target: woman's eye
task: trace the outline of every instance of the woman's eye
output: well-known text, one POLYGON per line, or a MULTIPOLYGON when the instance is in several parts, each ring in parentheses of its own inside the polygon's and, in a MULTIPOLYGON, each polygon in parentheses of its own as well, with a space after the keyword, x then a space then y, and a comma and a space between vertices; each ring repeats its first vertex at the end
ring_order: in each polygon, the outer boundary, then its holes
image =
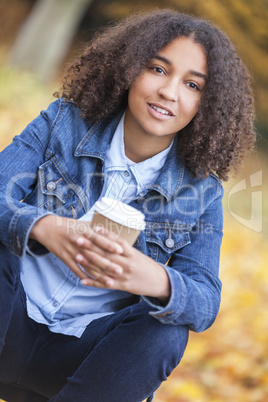
POLYGON ((191 82, 186 84, 188 85, 188 86, 193 89, 198 90, 199 90, 198 84, 197 86, 195 83, 191 82))
POLYGON ((164 70, 160 67, 150 67, 150 70, 152 70, 160 74, 164 74, 164 70))

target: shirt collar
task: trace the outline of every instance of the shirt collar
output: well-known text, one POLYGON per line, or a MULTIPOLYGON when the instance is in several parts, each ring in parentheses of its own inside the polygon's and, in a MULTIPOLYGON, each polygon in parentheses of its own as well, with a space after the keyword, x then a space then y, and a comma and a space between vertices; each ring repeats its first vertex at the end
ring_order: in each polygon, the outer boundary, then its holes
POLYGON ((137 182, 138 186, 138 192, 143 191, 147 186, 152 184, 157 182, 156 181, 163 166, 167 158, 169 152, 172 147, 173 141, 169 147, 154 156, 143 161, 130 166, 130 168, 137 182))
POLYGON ((165 149, 152 157, 138 163, 136 163, 127 158, 125 154, 124 139, 124 126, 125 112, 122 116, 116 129, 112 140, 110 146, 105 155, 104 172, 119 170, 130 170, 135 178, 137 185, 137 193, 142 191, 149 185, 155 182, 166 160, 168 154, 172 146, 173 142, 165 149))
MULTIPOLYGON (((116 129, 124 111, 121 111, 111 119, 105 119, 104 121, 92 125, 79 143, 75 151, 74 155, 78 157, 83 156, 98 158, 104 161, 106 152, 109 147, 116 129)), ((157 179, 157 183, 146 186, 146 188, 154 190, 161 193, 168 201, 181 185, 183 178, 185 166, 183 160, 178 157, 177 144, 177 138, 175 137, 168 156, 160 173, 157 179)))
POLYGON ((121 170, 127 170, 127 163, 125 155, 124 138, 124 126, 125 112, 121 118, 115 131, 111 142, 109 147, 105 155, 104 171, 121 170))

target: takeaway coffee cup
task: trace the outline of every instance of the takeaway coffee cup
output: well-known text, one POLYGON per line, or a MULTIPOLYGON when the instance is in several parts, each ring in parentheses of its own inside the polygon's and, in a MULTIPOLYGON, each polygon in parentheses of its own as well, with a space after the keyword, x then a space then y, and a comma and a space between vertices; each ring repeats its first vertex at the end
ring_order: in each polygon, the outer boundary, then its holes
POLYGON ((130 244, 133 245, 138 236, 141 231, 145 229, 144 214, 132 207, 128 205, 110 198, 104 197, 95 203, 95 210, 93 218, 91 222, 92 229, 97 225, 102 227, 112 232, 117 236, 125 240, 130 244))

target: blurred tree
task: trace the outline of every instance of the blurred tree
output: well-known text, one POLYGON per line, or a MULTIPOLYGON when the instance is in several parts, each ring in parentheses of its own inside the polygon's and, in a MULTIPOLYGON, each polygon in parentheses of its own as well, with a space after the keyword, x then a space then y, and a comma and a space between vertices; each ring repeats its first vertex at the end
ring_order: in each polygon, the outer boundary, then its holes
POLYGON ((33 7, 32 11, 20 30, 12 49, 11 54, 10 61, 12 65, 18 65, 33 71, 43 79, 48 80, 54 76, 58 70, 59 66, 66 56, 68 50, 82 18, 87 9, 93 0, 38 0, 33 7))

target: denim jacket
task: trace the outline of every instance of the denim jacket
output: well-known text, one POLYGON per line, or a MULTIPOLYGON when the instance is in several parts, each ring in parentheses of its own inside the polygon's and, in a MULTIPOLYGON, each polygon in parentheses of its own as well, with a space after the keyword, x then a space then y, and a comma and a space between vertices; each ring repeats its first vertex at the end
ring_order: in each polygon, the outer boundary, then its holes
MULTIPOLYGON (((73 103, 61 99, 54 102, 24 129, 0 155, 0 241, 14 253, 23 258, 28 246, 33 254, 42 255, 48 251, 36 242, 28 239, 31 228, 37 220, 48 214, 77 218, 83 216, 94 204, 98 199, 102 190, 104 179, 102 168, 106 152, 123 111, 117 115, 96 124, 90 124, 81 117, 80 110, 75 107, 73 103)), ((215 320, 220 304, 221 283, 218 277, 223 218, 222 213, 222 202, 223 190, 220 180, 212 174, 205 179, 193 177, 183 162, 177 155, 177 143, 175 140, 165 163, 156 181, 150 185, 129 204, 145 213, 146 229, 139 236, 134 246, 163 266, 167 271, 171 285, 171 295, 167 306, 161 306, 156 298, 142 297, 152 308, 151 315, 164 324, 185 325, 194 331, 200 332, 208 328, 215 320)))

